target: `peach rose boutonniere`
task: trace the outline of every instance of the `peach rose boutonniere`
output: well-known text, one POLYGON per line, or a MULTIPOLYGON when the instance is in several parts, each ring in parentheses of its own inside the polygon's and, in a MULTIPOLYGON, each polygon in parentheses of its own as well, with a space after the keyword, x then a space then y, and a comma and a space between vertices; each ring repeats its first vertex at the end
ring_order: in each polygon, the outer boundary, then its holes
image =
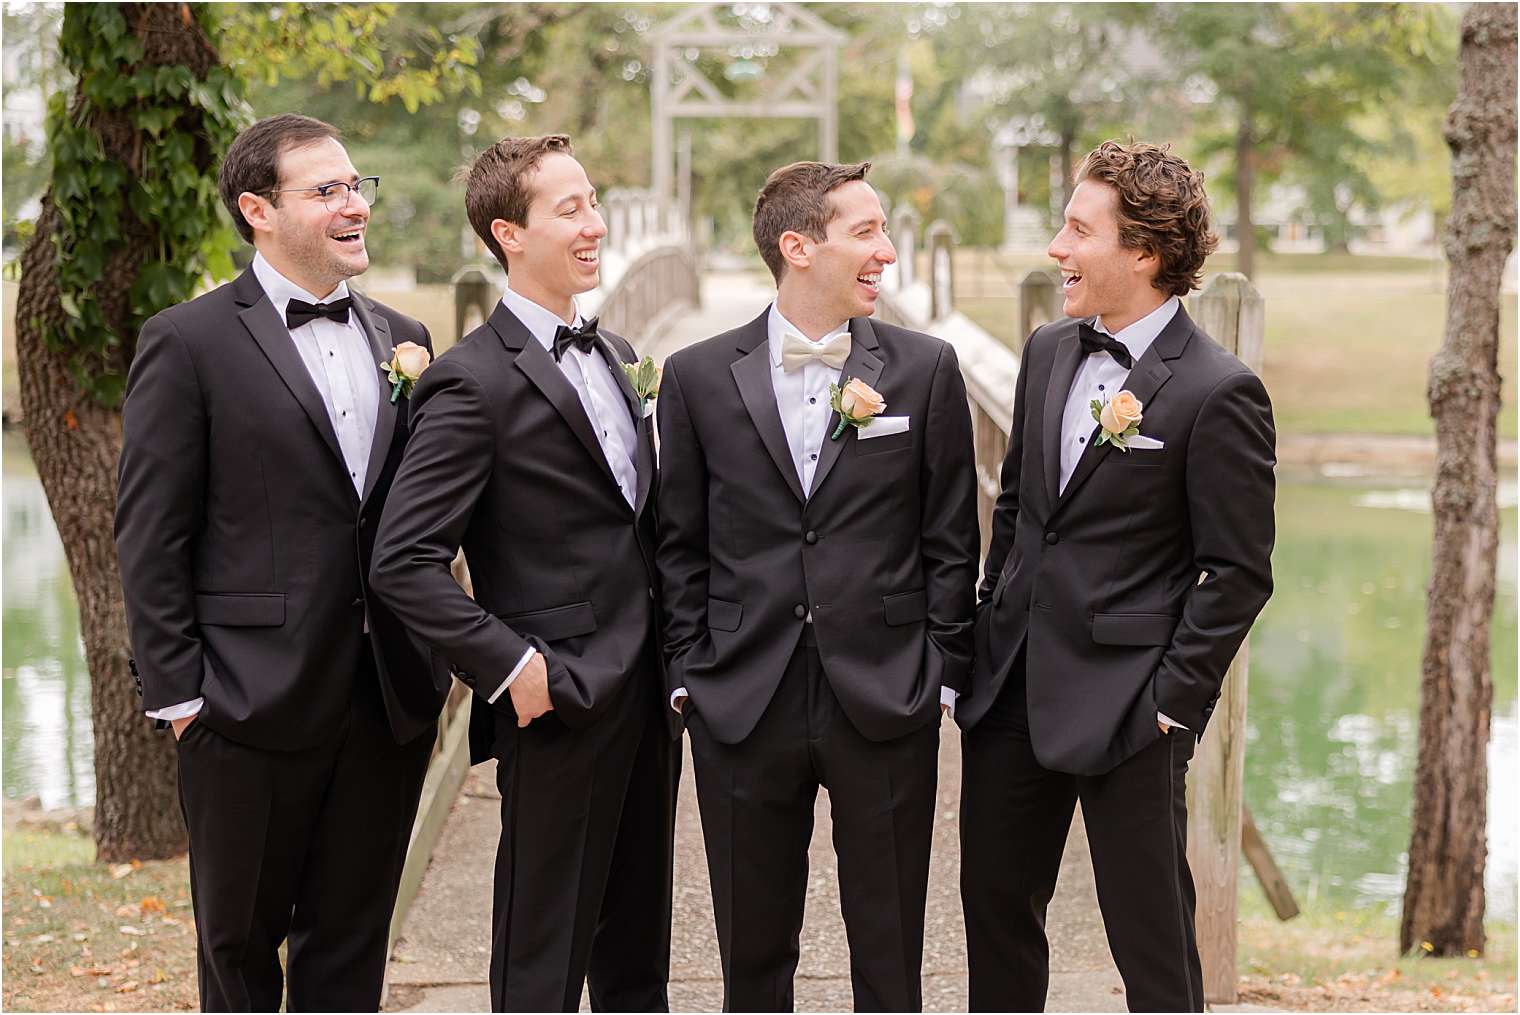
POLYGON ((1099 423, 1100 431, 1096 444, 1111 443, 1122 452, 1128 453, 1127 440, 1139 434, 1139 425, 1143 418, 1143 405, 1129 390, 1121 390, 1105 403, 1095 398, 1090 404, 1093 418, 1099 423))
POLYGON ((885 408, 885 402, 880 394, 859 378, 850 378, 844 385, 830 384, 830 405, 840 418, 838 424, 831 435, 831 440, 839 440, 847 427, 862 429, 869 425, 874 417, 880 414, 885 408))
POLYGON ((388 372, 388 379, 392 386, 390 402, 394 404, 400 397, 410 397, 416 382, 430 364, 430 354, 427 349, 413 342, 404 342, 393 348, 393 356, 390 362, 380 362, 380 368, 388 372))

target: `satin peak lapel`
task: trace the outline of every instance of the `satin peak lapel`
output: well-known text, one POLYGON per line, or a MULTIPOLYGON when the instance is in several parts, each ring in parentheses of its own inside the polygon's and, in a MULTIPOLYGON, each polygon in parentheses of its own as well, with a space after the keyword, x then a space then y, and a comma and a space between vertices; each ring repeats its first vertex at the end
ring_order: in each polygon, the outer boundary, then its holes
POLYGON ((766 335, 766 315, 746 327, 741 350, 747 349, 747 353, 730 366, 746 409, 771 459, 787 484, 799 501, 806 501, 781 420, 771 377, 770 350, 766 335))
MULTIPOLYGON (((869 318, 854 318, 850 320, 851 351, 841 371, 838 383, 842 386, 852 379, 858 378, 871 387, 876 388, 885 364, 878 354, 879 345, 869 318)), ((839 459, 845 445, 859 439, 854 427, 847 427, 837 440, 829 439, 838 423, 837 413, 831 413, 828 419, 828 426, 809 496, 815 496, 839 459)))
POLYGON ((600 471, 618 492, 618 497, 622 502, 622 494, 578 395, 551 355, 516 317, 499 303, 489 322, 510 350, 516 350, 514 364, 544 396, 556 410, 600 471))
POLYGON ((1054 507, 1061 498, 1060 477, 1062 424, 1066 403, 1071 387, 1084 356, 1075 326, 1070 326, 1070 333, 1061 339, 1057 346, 1045 395, 1042 420, 1042 453, 1048 504, 1054 507))
POLYGON ((250 268, 233 284, 237 302, 245 306, 238 316, 332 453, 347 478, 347 469, 335 431, 325 405, 284 323, 279 317, 250 268))
MULTIPOLYGON (((361 505, 367 501, 384 467, 394 433, 400 406, 391 400, 391 385, 383 374, 379 379, 379 402, 366 473, 361 505)), ((380 371, 380 363, 391 359, 392 340, 389 323, 381 314, 371 312, 368 300, 355 293, 353 305, 354 312, 370 343, 376 370, 380 371)))

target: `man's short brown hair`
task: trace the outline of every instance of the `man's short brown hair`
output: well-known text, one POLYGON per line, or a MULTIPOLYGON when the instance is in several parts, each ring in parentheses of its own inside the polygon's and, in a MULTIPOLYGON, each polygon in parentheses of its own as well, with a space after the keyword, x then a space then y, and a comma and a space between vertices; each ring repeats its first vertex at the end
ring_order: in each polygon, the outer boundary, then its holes
POLYGON ((778 284, 786 267, 778 245, 782 233, 793 231, 820 242, 826 240, 826 227, 836 213, 828 194, 846 183, 864 179, 871 166, 870 162, 851 164, 832 164, 813 162, 797 162, 773 171, 760 191, 753 214, 753 236, 762 258, 778 284))
POLYGON ((1116 212, 1121 246, 1155 253, 1160 266, 1152 285, 1168 295, 1184 296, 1201 285, 1202 268, 1207 256, 1217 248, 1218 237, 1210 231, 1209 207, 1202 173, 1192 169, 1186 161, 1170 152, 1170 147, 1139 142, 1121 143, 1107 140, 1085 158, 1074 175, 1077 183, 1090 179, 1113 186, 1118 196, 1116 212))
POLYGON ((492 234, 491 225, 497 218, 525 227, 533 194, 526 180, 548 153, 573 154, 569 136, 562 133, 536 137, 511 137, 500 140, 482 152, 463 174, 466 182, 465 202, 468 219, 478 236, 505 269, 509 270, 506 255, 492 234))
POLYGON ((285 152, 310 145, 327 138, 340 139, 342 134, 336 127, 317 119, 299 114, 281 114, 260 120, 238 134, 223 158, 218 177, 219 192, 236 229, 245 241, 252 242, 254 232, 238 207, 238 199, 243 192, 269 196, 270 202, 278 206, 278 195, 269 193, 280 188, 279 159, 285 152))

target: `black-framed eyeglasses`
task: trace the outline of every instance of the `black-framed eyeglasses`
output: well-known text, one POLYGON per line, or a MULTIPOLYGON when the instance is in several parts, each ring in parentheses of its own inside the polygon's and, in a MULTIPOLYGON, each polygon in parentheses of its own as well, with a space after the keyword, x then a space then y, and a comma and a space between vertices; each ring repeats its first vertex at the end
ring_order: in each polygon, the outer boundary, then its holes
POLYGON ((329 212, 338 212, 347 206, 350 193, 356 190, 367 205, 373 206, 377 200, 380 177, 370 176, 359 179, 356 183, 336 182, 314 187, 273 190, 265 192, 270 195, 295 192, 304 193, 315 192, 323 202, 329 212))

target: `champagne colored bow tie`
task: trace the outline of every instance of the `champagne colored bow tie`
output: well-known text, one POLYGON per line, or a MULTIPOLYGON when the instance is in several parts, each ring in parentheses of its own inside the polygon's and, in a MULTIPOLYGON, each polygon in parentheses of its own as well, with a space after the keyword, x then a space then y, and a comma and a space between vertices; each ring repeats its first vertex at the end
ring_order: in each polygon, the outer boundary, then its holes
POLYGON ((289 299, 286 310, 287 329, 293 330, 319 318, 327 318, 339 323, 349 323, 352 301, 351 297, 345 297, 327 303, 313 304, 297 299, 289 299))
POLYGON ((817 361, 835 369, 843 368, 851 349, 851 336, 847 331, 822 344, 812 343, 801 336, 790 332, 783 337, 782 364, 785 373, 794 372, 812 361, 817 361))
POLYGON ((598 317, 586 321, 578 328, 559 324, 552 346, 552 353, 556 363, 561 360, 566 350, 573 347, 578 349, 584 354, 589 354, 595 346, 597 335, 598 317))
POLYGON ((1133 367, 1133 358, 1128 348, 1112 336, 1099 331, 1084 322, 1079 325, 1079 341, 1085 353, 1090 354, 1102 351, 1108 352, 1112 358, 1127 369, 1133 367))

